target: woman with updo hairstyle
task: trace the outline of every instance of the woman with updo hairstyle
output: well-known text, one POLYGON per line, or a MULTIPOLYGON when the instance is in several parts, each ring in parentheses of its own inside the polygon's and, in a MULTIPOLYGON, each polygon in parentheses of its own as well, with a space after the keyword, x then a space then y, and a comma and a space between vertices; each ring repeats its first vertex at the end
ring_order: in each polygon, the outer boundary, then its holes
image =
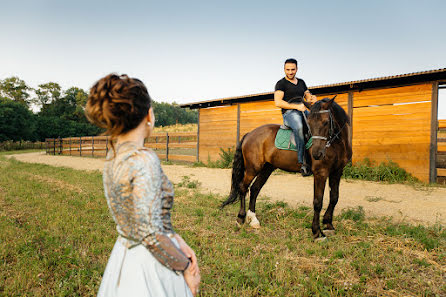
POLYGON ((93 123, 100 127, 105 128, 106 132, 116 143, 107 155, 103 173, 104 192, 112 216, 117 226, 118 237, 106 267, 97 296, 121 296, 125 297, 148 296, 156 297, 193 296, 197 295, 200 278, 200 274, 195 253, 172 228, 170 211, 173 204, 174 193, 172 184, 162 170, 158 157, 152 150, 144 147, 144 141, 151 133, 154 126, 155 118, 151 104, 151 99, 145 86, 140 80, 123 75, 110 74, 100 80, 91 88, 86 108, 86 116, 93 123))

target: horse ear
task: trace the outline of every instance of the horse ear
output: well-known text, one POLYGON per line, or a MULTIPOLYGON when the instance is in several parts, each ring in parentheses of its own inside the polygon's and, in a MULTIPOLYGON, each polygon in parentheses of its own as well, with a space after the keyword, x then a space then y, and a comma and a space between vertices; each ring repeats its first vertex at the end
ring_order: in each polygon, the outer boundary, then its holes
POLYGON ((305 106, 307 108, 310 110, 312 105, 311 104, 311 103, 304 100, 302 102, 305 106))
POLYGON ((334 101, 337 96, 336 94, 332 99, 329 100, 328 105, 331 105, 334 101))

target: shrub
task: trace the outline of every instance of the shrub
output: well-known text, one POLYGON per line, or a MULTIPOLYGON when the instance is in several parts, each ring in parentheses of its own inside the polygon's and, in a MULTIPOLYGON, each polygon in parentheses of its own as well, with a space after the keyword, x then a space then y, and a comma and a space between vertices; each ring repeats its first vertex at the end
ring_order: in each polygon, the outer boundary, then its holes
POLYGON ((378 165, 374 162, 366 158, 362 161, 355 164, 350 163, 344 168, 343 177, 346 178, 358 179, 374 181, 401 182, 411 181, 412 182, 417 180, 403 169, 399 167, 396 163, 391 161, 383 162, 378 165))

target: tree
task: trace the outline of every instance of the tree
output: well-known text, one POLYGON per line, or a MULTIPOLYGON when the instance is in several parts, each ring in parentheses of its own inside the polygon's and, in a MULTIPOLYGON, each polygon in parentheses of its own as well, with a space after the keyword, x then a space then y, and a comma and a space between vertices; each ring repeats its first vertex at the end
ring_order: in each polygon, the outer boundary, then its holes
POLYGON ((21 103, 12 100, 7 98, 0 98, 0 142, 10 140, 16 141, 23 140, 35 140, 36 138, 34 134, 36 123, 35 115, 25 106, 21 103))
POLYGON ((89 123, 85 116, 85 108, 88 98, 88 93, 83 90, 83 89, 75 87, 73 87, 65 91, 65 101, 69 104, 75 107, 73 113, 74 118, 80 121, 85 123, 89 123))
POLYGON ((37 96, 34 100, 34 103, 42 109, 45 109, 51 103, 59 99, 61 95, 62 91, 61 87, 58 83, 51 82, 44 84, 40 84, 35 92, 37 96))
POLYGON ((17 77, 13 76, 0 81, 0 95, 6 98, 10 99, 28 107, 30 103, 30 96, 29 92, 33 89, 27 86, 25 82, 17 77))
POLYGON ((197 123, 198 119, 198 115, 197 111, 193 111, 189 109, 184 109, 179 106, 175 102, 171 104, 163 102, 159 103, 154 101, 152 103, 155 115, 156 121, 156 126, 164 126, 178 124, 197 123))

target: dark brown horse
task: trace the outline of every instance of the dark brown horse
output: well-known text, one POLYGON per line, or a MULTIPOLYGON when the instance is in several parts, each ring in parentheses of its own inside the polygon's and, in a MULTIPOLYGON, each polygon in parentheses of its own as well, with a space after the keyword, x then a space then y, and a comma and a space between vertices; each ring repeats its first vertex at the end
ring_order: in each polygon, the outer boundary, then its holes
MULTIPOLYGON (((348 116, 343 109, 334 100, 336 96, 331 99, 325 98, 310 106, 308 102, 303 103, 311 110, 308 119, 309 126, 312 136, 312 145, 309 150, 312 158, 312 169, 314 176, 314 198, 313 202, 314 210, 312 229, 314 239, 325 239, 325 233, 334 233, 334 228, 332 223, 334 210, 339 196, 339 185, 344 166, 351 160, 352 153, 351 144, 349 140, 349 129, 350 121, 348 116), (324 231, 323 233, 320 226, 320 216, 325 186, 327 178, 329 178, 330 194, 330 200, 328 208, 323 217, 324 231)), ((280 126, 275 124, 268 124, 257 128, 243 136, 236 149, 233 165, 231 191, 227 200, 222 203, 223 207, 240 199, 241 205, 237 220, 238 224, 243 224, 246 218, 252 227, 259 228, 260 224, 255 215, 255 205, 257 197, 261 189, 273 171, 278 168, 291 172, 299 172, 301 167, 297 159, 297 152, 277 149, 274 144, 275 138, 280 126), (245 197, 249 188, 250 198, 248 214, 245 211, 245 197)))

